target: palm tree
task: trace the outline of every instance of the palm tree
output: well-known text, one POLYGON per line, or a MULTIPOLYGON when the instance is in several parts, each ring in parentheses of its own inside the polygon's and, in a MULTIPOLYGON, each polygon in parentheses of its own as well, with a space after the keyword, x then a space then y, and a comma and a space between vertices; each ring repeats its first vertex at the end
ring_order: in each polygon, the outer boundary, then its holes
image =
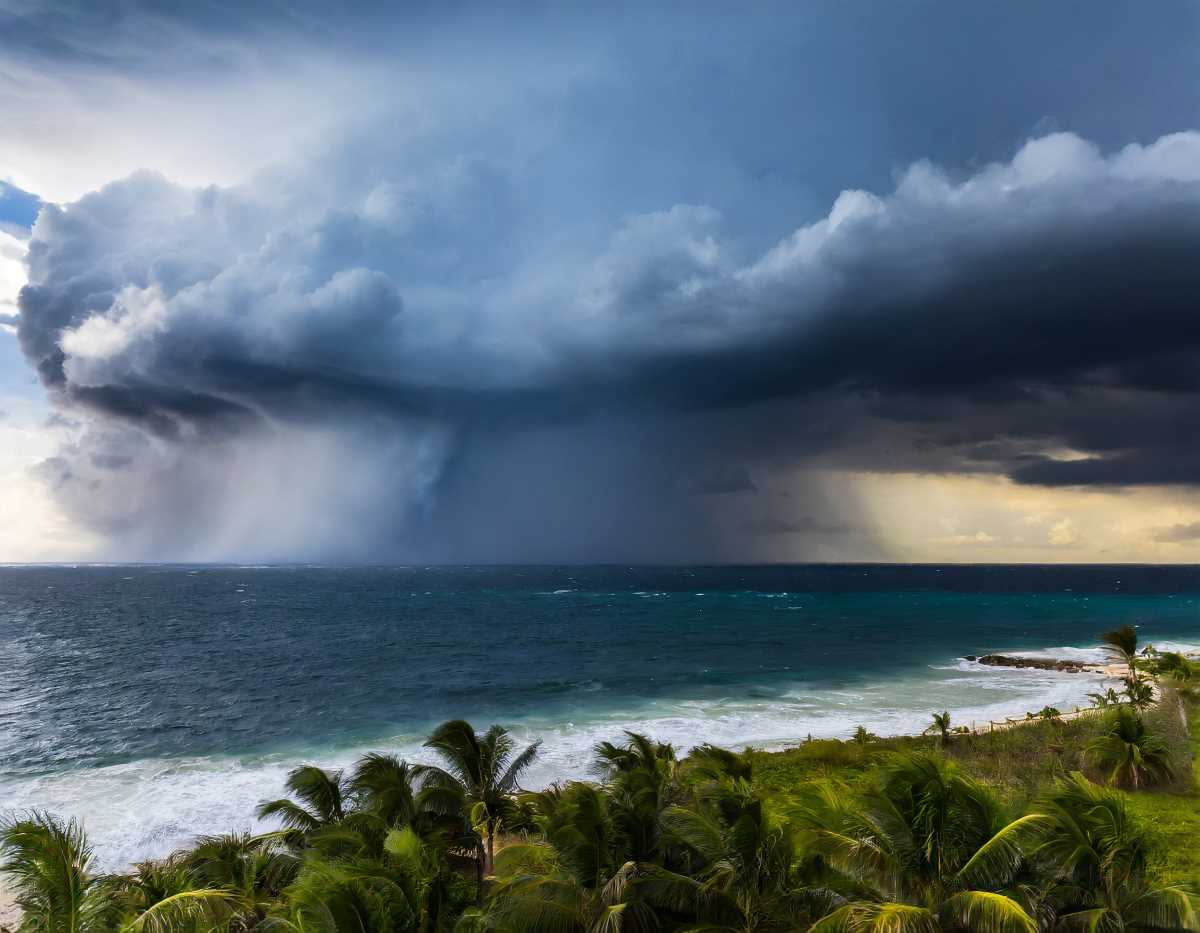
POLYGON ((403 870, 376 860, 346 859, 332 860, 319 855, 311 855, 295 880, 287 889, 284 908, 266 922, 265 929, 295 933, 418 933, 420 926, 419 880, 403 870))
POLYGON ((74 819, 64 823, 48 813, 34 812, 22 818, 15 818, 0 824, 0 869, 7 875, 17 902, 27 919, 28 924, 48 933, 88 933, 104 929, 111 924, 115 910, 113 902, 97 877, 92 872, 93 853, 81 825, 74 819))
POLYGON ((1110 687, 1103 693, 1095 692, 1087 694, 1093 702, 1093 706, 1097 708, 1102 709, 1121 704, 1121 696, 1114 688, 1110 687))
POLYGON ((858 725, 851 739, 859 746, 865 746, 878 739, 877 735, 868 731, 863 725, 858 725))
POLYGON ((598 743, 593 750, 596 760, 593 770, 601 777, 611 779, 620 774, 638 771, 656 772, 662 775, 664 783, 673 777, 677 762, 677 757, 674 747, 668 743, 660 743, 641 734, 626 730, 627 741, 625 745, 618 745, 605 741, 598 743))
POLYGON ((438 727, 424 745, 437 752, 446 764, 446 769, 426 768, 421 771, 429 793, 422 795, 433 804, 447 791, 459 790, 472 807, 471 823, 483 826, 486 846, 486 867, 481 865, 481 871, 490 871, 494 862, 494 843, 513 794, 517 791, 519 778, 536 757, 541 742, 534 742, 515 755, 516 743, 503 727, 494 724, 483 736, 478 735, 470 724, 462 720, 450 720, 438 727))
POLYGON ((951 718, 948 710, 941 713, 934 713, 932 717, 932 724, 926 729, 926 733, 938 731, 940 743, 944 746, 950 744, 951 740, 951 718))
POLYGON ((211 921, 227 915, 236 902, 234 893, 216 888, 200 888, 178 860, 140 865, 130 877, 116 878, 92 874, 92 850, 81 825, 75 819, 64 822, 42 811, 0 823, 0 871, 6 873, 24 917, 21 930, 39 933, 108 933, 119 928, 130 933, 164 933, 211 928, 211 921))
POLYGON ((413 824, 417 816, 420 769, 390 755, 371 753, 366 755, 356 763, 353 774, 349 782, 349 789, 362 808, 375 814, 390 828, 399 828, 413 824))
POLYGON ((1000 802, 985 786, 963 774, 954 763, 929 755, 893 756, 883 767, 878 786, 856 797, 845 787, 827 783, 811 785, 795 809, 802 848, 833 870, 853 897, 818 921, 811 930, 819 932, 871 930, 916 933, 946 929, 967 929, 984 933, 1034 933, 1037 925, 1024 906, 999 890, 1014 857, 1010 838, 1020 823, 1007 823, 1000 802))
POLYGON ((751 933, 757 931, 793 929, 845 902, 827 889, 806 885, 798 872, 793 834, 786 825, 773 825, 767 818, 762 800, 752 791, 749 770, 736 765, 699 787, 690 806, 671 806, 662 817, 672 843, 688 853, 689 872, 698 882, 691 893, 686 885, 676 884, 678 894, 690 894, 703 925, 699 929, 715 933, 751 933))
POLYGON ((341 771, 327 772, 316 766, 306 765, 297 768, 289 773, 285 786, 300 802, 287 798, 282 798, 262 803, 255 811, 260 819, 276 817, 287 827, 307 834, 340 822, 345 818, 347 789, 341 771))
POLYGON ((1144 710, 1153 705, 1155 697, 1153 685, 1139 676, 1127 680, 1124 693, 1132 707, 1138 710, 1144 710))
POLYGON ((1030 818, 1039 822, 1038 831, 1026 837, 1024 850, 1052 881, 1043 898, 1057 917, 1057 926, 1067 929, 1144 931, 1161 930, 1200 930, 1196 895, 1178 886, 1153 886, 1146 877, 1146 859, 1141 832, 1128 815, 1123 794, 1094 784, 1077 772, 1061 782, 1039 800, 1030 818))
POLYGON ((139 863, 131 874, 106 878, 101 881, 113 903, 119 905, 120 923, 111 929, 119 929, 124 933, 210 933, 227 928, 227 923, 240 906, 236 892, 214 887, 202 888, 188 866, 184 855, 178 853, 161 861, 139 863))
POLYGON ((200 837, 192 847, 180 856, 195 880, 207 888, 216 888, 235 892, 238 899, 237 915, 243 927, 252 928, 264 920, 286 887, 294 882, 302 861, 286 845, 287 832, 256 835, 235 833, 200 837))
POLYGON ((1108 714, 1102 733, 1087 745, 1086 754, 1090 763, 1104 773, 1109 781, 1119 787, 1135 788, 1169 779, 1174 773, 1169 745, 1162 736, 1149 728, 1135 710, 1129 707, 1118 707, 1108 714))
POLYGON ((1126 665, 1129 679, 1136 679, 1137 651, 1138 637, 1136 631, 1132 626, 1128 624, 1105 633, 1101 637, 1101 641, 1113 659, 1122 664, 1126 665))
POLYGON ((587 933, 622 930, 645 931, 658 930, 665 919, 694 916, 700 887, 690 879, 656 865, 628 860, 610 809, 610 796, 592 784, 573 783, 529 796, 541 830, 541 841, 507 846, 497 858, 496 872, 498 881, 489 903, 485 923, 495 924, 497 929, 535 933, 587 933))
MULTIPOLYGON (((658 856, 662 838, 661 813, 675 799, 678 762, 675 748, 667 743, 659 743, 641 734, 626 731, 627 741, 624 746, 602 741, 594 747, 595 760, 592 771, 606 780, 614 823, 623 837, 628 858, 636 862, 651 862, 658 856)), ((731 754, 709 746, 703 746, 692 751, 695 762, 699 768, 727 765, 719 756, 731 754)))

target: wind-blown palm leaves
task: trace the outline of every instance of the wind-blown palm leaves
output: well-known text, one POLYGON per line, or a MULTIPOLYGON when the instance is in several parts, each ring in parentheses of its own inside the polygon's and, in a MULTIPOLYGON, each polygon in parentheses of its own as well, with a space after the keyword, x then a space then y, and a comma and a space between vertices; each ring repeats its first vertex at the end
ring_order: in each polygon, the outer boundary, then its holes
POLYGON ((929 727, 924 731, 928 732, 938 733, 939 740, 943 746, 950 744, 951 740, 951 718, 948 710, 941 713, 934 713, 932 717, 932 721, 929 727))
POLYGON ((213 930, 228 929, 230 920, 237 916, 240 900, 235 892, 213 887, 200 887, 198 881, 187 868, 182 857, 178 855, 157 863, 152 862, 139 864, 132 875, 118 879, 104 879, 101 883, 122 921, 115 928, 124 933, 209 933, 213 930))
POLYGON ((420 809, 417 802, 421 771, 420 766, 413 766, 391 755, 370 753, 358 760, 348 786, 358 806, 373 813, 389 828, 409 826, 416 820, 420 809))
POLYGON ((1135 629, 1129 625, 1125 625, 1119 628, 1104 633, 1101 637, 1102 643, 1114 660, 1125 665, 1130 678, 1136 677, 1138 636, 1135 629))
POLYGON ((1145 709, 1153 704, 1155 695, 1153 686, 1142 674, 1139 668, 1138 647, 1138 637, 1135 629, 1129 624, 1102 634, 1102 642, 1112 658, 1126 667, 1125 686, 1124 693, 1129 703, 1136 709, 1145 709))
POLYGON ((266 929, 288 931, 292 933, 416 933, 420 928, 419 896, 414 879, 406 873, 374 860, 312 858, 308 860, 296 880, 286 891, 287 910, 266 924, 266 929))
POLYGON ((1141 834, 1128 815, 1122 794, 1093 784, 1080 774, 1073 774, 1038 801, 1033 818, 1041 823, 1040 831, 1028 835, 1025 846, 1031 859, 1051 880, 1043 900, 1054 909, 1058 926, 1065 929, 1104 930, 1200 930, 1196 896, 1180 887, 1150 885, 1145 877, 1146 860, 1141 834))
POLYGON ((1102 733, 1087 745, 1086 753, 1090 764, 1103 772, 1107 780, 1120 787, 1134 788, 1167 780, 1173 776, 1174 770, 1169 746, 1164 738, 1148 726, 1135 710, 1129 707, 1117 707, 1107 714, 1102 733))
POLYGON ((451 812, 464 797, 471 807, 471 823, 482 827, 486 847, 479 861, 479 896, 482 901, 482 877, 494 863, 496 837, 510 808, 521 775, 535 759, 541 742, 534 742, 518 753, 516 743, 504 727, 493 725, 482 735, 478 735, 470 724, 462 720, 450 720, 438 727, 424 745, 440 754, 446 768, 426 768, 421 772, 426 782, 422 792, 422 801, 433 809, 451 812))
POLYGON ((265 835, 233 834, 200 837, 191 849, 175 858, 187 867, 194 880, 206 888, 233 892, 237 898, 234 928, 250 929, 265 919, 284 891, 294 881, 302 862, 286 843, 288 833, 270 833, 265 835))
POLYGON ((530 933, 605 930, 659 930, 659 909, 670 908, 669 900, 679 885, 690 891, 695 885, 688 879, 674 876, 660 866, 628 860, 610 810, 611 799, 605 791, 591 784, 573 783, 562 789, 554 788, 532 796, 540 828, 541 841, 509 846, 497 856, 497 884, 489 904, 487 923, 496 930, 530 933))
POLYGON ((726 933, 798 929, 843 901, 828 889, 810 885, 801 877, 794 837, 787 827, 770 823, 761 798, 752 790, 749 765, 737 756, 709 746, 694 751, 699 760, 697 771, 708 779, 696 787, 688 806, 673 806, 664 813, 663 821, 671 841, 683 849, 688 855, 688 872, 698 883, 694 896, 699 923, 692 929, 726 933))
POLYGON ((795 811, 803 847, 827 863, 849 896, 847 902, 816 923, 813 931, 928 931, 944 929, 968 929, 988 933, 1034 933, 1036 921, 1016 899, 999 891, 1000 883, 987 868, 998 862, 1009 868, 1016 855, 1011 846, 995 839, 1009 829, 999 802, 987 788, 960 772, 956 765, 928 755, 896 756, 883 766, 878 786, 858 796, 832 783, 813 786, 795 811), (979 855, 991 843, 991 858, 979 855))
POLYGON ((0 869, 6 874, 19 906, 27 917, 37 918, 37 928, 48 933, 87 933, 108 928, 111 924, 112 903, 91 871, 93 855, 81 825, 75 819, 63 823, 47 813, 35 812, 6 822, 0 828, 0 869))
POLYGON ((454 829, 445 818, 448 813, 458 817, 462 808, 461 796, 451 793, 432 808, 421 796, 423 781, 430 769, 409 764, 391 755, 372 753, 360 758, 348 778, 340 771, 329 772, 310 765, 299 767, 289 774, 286 785, 291 796, 262 803, 256 812, 261 819, 278 819, 286 828, 285 838, 296 846, 318 848, 328 853, 380 857, 388 830, 414 825, 426 834, 454 829))
POLYGON ((1104 709, 1120 705, 1122 701, 1121 695, 1114 688, 1110 687, 1102 692, 1092 692, 1087 695, 1091 699, 1094 707, 1100 709, 1104 709))
POLYGON ((23 933, 134 933, 192 933, 206 933, 235 912, 237 895, 221 888, 203 887, 178 858, 140 865, 131 875, 116 877, 97 876, 91 871, 92 851, 81 825, 75 820, 63 822, 48 814, 37 812, 0 824, 0 866, 13 888, 25 918, 20 928, 23 933))
POLYGON ((603 741, 595 746, 593 771, 607 782, 613 821, 622 836, 628 858, 636 862, 654 861, 659 854, 662 838, 661 813, 673 800, 678 764, 675 749, 669 744, 659 743, 643 735, 626 731, 627 741, 623 746, 603 741))
POLYGON ((287 827, 306 833, 336 824, 345 819, 347 787, 341 771, 327 772, 315 766, 305 765, 290 771, 284 786, 297 801, 286 797, 265 802, 258 807, 257 814, 260 819, 275 817, 287 827))

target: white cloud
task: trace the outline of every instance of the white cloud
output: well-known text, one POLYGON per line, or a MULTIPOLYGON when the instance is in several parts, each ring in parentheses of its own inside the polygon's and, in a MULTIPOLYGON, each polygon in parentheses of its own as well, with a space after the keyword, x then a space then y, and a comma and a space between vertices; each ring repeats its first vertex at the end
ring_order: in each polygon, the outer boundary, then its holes
POLYGON ((24 264, 26 245, 23 241, 0 228, 0 330, 12 328, 15 324, 15 319, 17 312, 17 294, 26 281, 26 272, 24 264))

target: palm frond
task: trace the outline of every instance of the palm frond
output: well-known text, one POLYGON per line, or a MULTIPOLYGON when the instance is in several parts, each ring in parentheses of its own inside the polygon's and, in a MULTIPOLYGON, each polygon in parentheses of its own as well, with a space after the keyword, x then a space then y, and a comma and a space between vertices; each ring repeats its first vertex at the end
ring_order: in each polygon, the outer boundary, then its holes
POLYGON ((436 728, 424 745, 438 753, 445 764, 446 770, 466 788, 479 788, 484 782, 482 755, 479 739, 471 725, 463 720, 449 720, 436 728))
POLYGON ((707 743, 691 749, 688 760, 693 764, 697 774, 713 780, 724 778, 750 780, 752 773, 752 767, 749 760, 738 754, 707 743))
POLYGON ((332 822, 340 819, 344 816, 343 785, 343 776, 341 771, 328 772, 316 766, 303 765, 289 773, 285 786, 294 796, 308 805, 321 822, 332 822))
POLYGON ((1132 668, 1135 662, 1138 640, 1137 632, 1132 626, 1128 624, 1104 633, 1101 637, 1102 644, 1116 660, 1127 664, 1132 668))
POLYGON ((590 913, 584 892, 570 880, 560 878, 537 876, 519 876, 498 886, 492 898, 492 912, 503 928, 526 933, 580 933, 587 928, 590 913))
POLYGON ((418 772, 406 762, 387 754, 370 753, 360 758, 356 764, 348 786, 351 793, 359 800, 360 804, 379 814, 389 826, 411 823, 417 814, 418 772))
POLYGON ((1147 929, 1200 931, 1200 900, 1195 893, 1180 886, 1169 886, 1147 890, 1126 904, 1123 912, 1127 923, 1132 922, 1147 929))
POLYGON ((984 891, 967 891, 958 893, 945 901, 942 907, 942 914, 952 918, 958 926, 973 933, 1037 933, 1037 923, 1015 900, 1001 894, 984 891))
POLYGON ((1067 930, 1084 931, 1084 933, 1123 933, 1125 925, 1119 913, 1107 907, 1100 907, 1061 914, 1058 919, 1058 927, 1067 930))
POLYGON ((286 827, 303 832, 308 832, 318 829, 321 825, 321 821, 306 809, 294 801, 284 798, 261 803, 256 809, 256 814, 258 818, 263 820, 275 818, 286 827))
POLYGON ((697 810, 678 807, 671 807, 664 811, 661 818, 664 829, 679 843, 693 850, 708 862, 718 860, 725 851, 725 841, 721 826, 716 820, 697 810))
POLYGON ((92 851, 81 823, 73 819, 64 822, 44 811, 34 811, 22 816, 11 818, 0 824, 0 869, 7 877, 18 904, 27 916, 38 918, 50 929, 78 929, 87 915, 99 909, 94 897, 88 897, 94 881, 91 875, 92 851))
POLYGON ((933 914, 925 908, 894 902, 875 903, 871 902, 854 902, 838 909, 819 920, 809 928, 809 933, 938 933, 938 923, 933 914))
POLYGON ((233 892, 215 888, 182 891, 158 901, 142 912, 123 928, 123 933, 176 933, 187 924, 199 921, 216 922, 232 913, 237 903, 237 897, 233 892))
POLYGON ((1053 818, 1043 813, 1031 813, 1011 822, 980 847, 959 871, 956 879, 961 885, 974 886, 999 887, 1009 883, 1028 854, 1054 824, 1053 818))
POLYGON ((512 794, 517 788, 517 783, 521 775, 534 761, 539 751, 541 744, 540 740, 531 744, 512 760, 497 782, 496 787, 497 792, 504 795, 512 794))

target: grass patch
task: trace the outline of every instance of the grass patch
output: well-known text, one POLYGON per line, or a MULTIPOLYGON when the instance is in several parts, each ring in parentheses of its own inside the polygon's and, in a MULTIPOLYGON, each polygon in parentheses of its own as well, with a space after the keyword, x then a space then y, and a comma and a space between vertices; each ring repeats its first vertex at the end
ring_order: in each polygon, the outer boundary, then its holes
MULTIPOLYGON (((1129 807, 1143 825, 1147 840, 1150 877, 1165 883, 1185 883, 1195 888, 1200 887, 1200 784, 1196 781, 1200 768, 1200 702, 1184 702, 1181 708, 1186 711, 1187 729, 1179 728, 1175 733, 1188 753, 1191 767, 1183 772, 1175 786, 1164 790, 1144 791, 1130 795, 1129 807)), ((1162 712, 1169 728, 1172 720, 1182 727, 1179 717, 1171 715, 1171 703, 1166 703, 1162 712)))

